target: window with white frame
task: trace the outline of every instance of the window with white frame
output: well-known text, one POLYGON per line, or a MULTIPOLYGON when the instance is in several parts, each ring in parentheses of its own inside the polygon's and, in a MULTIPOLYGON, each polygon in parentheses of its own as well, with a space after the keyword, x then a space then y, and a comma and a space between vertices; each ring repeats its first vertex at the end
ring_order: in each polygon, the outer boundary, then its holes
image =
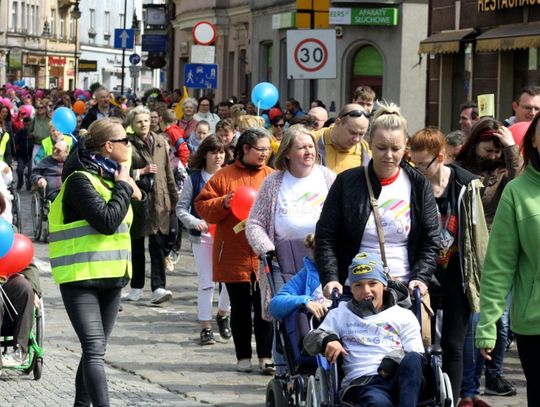
POLYGON ((109 36, 110 34, 110 13, 109 11, 105 11, 104 18, 105 16, 104 23, 104 34, 105 36, 109 36))
POLYGON ((55 9, 51 9, 50 24, 50 32, 52 37, 55 37, 56 35, 56 11, 55 9))
POLYGON ((17 31, 18 26, 17 22, 18 16, 18 3, 17 1, 13 1, 12 3, 11 14, 11 28, 10 26, 11 31, 17 31))
POLYGON ((66 38, 65 27, 65 16, 60 16, 59 23, 59 36, 61 39, 65 39, 66 38))
POLYGON ((20 29, 24 31, 26 28, 27 30, 26 21, 26 4, 23 2, 21 2, 21 7, 20 11, 21 17, 20 25, 20 29))
POLYGON ((94 31, 95 31, 95 9, 90 9, 90 29, 94 31))
POLYGON ((29 34, 33 33, 31 10, 31 8, 30 4, 27 4, 26 7, 27 11, 26 16, 26 28, 29 34))

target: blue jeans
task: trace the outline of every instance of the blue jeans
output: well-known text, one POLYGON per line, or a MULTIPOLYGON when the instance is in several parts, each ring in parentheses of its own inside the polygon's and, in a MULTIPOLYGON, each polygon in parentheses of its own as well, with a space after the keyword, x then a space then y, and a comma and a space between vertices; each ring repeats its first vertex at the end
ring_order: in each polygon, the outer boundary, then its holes
POLYGON ((508 314, 511 297, 509 296, 504 314, 497 322, 497 339, 495 347, 491 354, 492 360, 486 362, 475 345, 475 340, 476 328, 480 318, 480 314, 472 314, 466 336, 464 345, 463 374, 461 389, 461 397, 472 397, 480 394, 480 382, 484 365, 486 372, 486 378, 491 379, 502 375, 503 371, 504 354, 508 332, 508 314))
POLYGON ((397 405, 400 407, 416 407, 423 380, 424 357, 420 354, 415 352, 411 352, 406 354, 400 364, 398 372, 394 378, 389 380, 377 375, 373 376, 372 380, 368 384, 361 386, 352 388, 344 394, 344 400, 358 404, 363 407, 393 407, 397 405))
POLYGON ((67 313, 81 344, 82 350, 82 356, 76 374, 76 389, 74 406, 96 406, 104 407, 109 406, 109 399, 107 381, 104 366, 104 359, 107 341, 115 323, 119 307, 121 288, 112 288, 108 289, 90 288, 61 284, 60 289, 65 308, 67 313))

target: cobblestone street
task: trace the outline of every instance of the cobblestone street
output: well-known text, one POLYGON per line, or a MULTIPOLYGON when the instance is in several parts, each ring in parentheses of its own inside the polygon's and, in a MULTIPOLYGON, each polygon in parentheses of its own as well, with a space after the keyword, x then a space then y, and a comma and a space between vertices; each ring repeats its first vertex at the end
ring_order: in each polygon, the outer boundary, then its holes
MULTIPOLYGON (((106 357, 111 403, 116 406, 193 406, 202 405, 225 406, 264 406, 265 389, 270 377, 261 375, 256 372, 244 374, 235 372, 235 359, 232 341, 202 347, 198 345, 199 328, 196 319, 196 280, 189 242, 184 240, 182 254, 174 272, 168 275, 168 288, 174 292, 174 301, 158 306, 149 305, 150 291, 146 290, 144 299, 136 303, 124 303, 109 344, 106 357)), ((43 376, 39 381, 4 370, 1 377, 0 406, 68 406, 73 404, 75 372, 80 355, 79 345, 64 309, 57 286, 53 282, 47 259, 48 254, 47 245, 36 242, 35 247, 45 302, 45 348, 43 376)), ((516 352, 511 350, 505 363, 507 375, 518 387, 518 395, 510 398, 503 397, 483 398, 495 407, 526 405, 524 382, 516 352)), ((31 222, 28 206, 30 195, 25 191, 22 195, 24 207, 24 233, 31 234, 31 222)))

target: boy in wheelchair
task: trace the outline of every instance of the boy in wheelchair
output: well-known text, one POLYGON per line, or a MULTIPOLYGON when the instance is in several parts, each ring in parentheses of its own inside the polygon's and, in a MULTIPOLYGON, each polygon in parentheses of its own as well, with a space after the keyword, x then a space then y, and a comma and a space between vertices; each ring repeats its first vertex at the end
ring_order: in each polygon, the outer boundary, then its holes
POLYGON ((53 148, 52 155, 46 157, 33 167, 30 180, 32 184, 45 191, 45 198, 50 201, 53 201, 61 189, 62 181, 61 177, 63 168, 63 164, 67 157, 69 152, 69 146, 65 141, 61 140, 56 143, 53 148))
POLYGON ((380 256, 360 252, 354 259, 349 269, 349 282, 353 298, 349 301, 340 303, 337 308, 331 310, 318 328, 308 333, 304 339, 305 350, 312 355, 323 353, 332 364, 342 355, 344 376, 341 386, 341 399, 346 402, 361 406, 393 407, 394 405, 416 407, 423 381, 424 351, 419 324, 415 316, 410 310, 403 308, 398 304, 408 302, 408 292, 388 289, 388 282, 380 256))

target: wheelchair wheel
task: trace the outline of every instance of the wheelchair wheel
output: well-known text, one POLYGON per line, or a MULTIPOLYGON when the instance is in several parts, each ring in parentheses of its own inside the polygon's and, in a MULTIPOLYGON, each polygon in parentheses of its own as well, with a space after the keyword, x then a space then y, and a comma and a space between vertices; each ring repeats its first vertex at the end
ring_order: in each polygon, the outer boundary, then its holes
POLYGON ((42 232, 42 214, 41 207, 40 198, 37 194, 33 194, 31 204, 31 213, 33 229, 35 240, 38 241, 40 240, 42 232))
POLYGON ((274 378, 268 384, 266 394, 266 401, 265 405, 268 407, 284 407, 288 406, 288 402, 286 397, 284 393, 284 389, 279 380, 274 378))
POLYGON ((18 233, 22 233, 21 207, 20 198, 18 192, 14 191, 13 194, 12 210, 13 220, 13 225, 17 227, 17 229, 18 233))
POLYGON ((328 405, 329 401, 329 390, 327 376, 326 372, 323 368, 319 367, 316 371, 315 376, 310 376, 308 380, 307 390, 306 405, 308 407, 315 407, 324 406, 328 405))
POLYGON ((451 383, 449 376, 445 373, 443 373, 443 379, 445 391, 446 393, 444 401, 444 407, 454 407, 454 403, 452 390, 451 383))
MULTIPOLYGON (((43 349, 44 337, 44 328, 45 324, 44 315, 44 308, 43 301, 41 301, 40 306, 35 315, 35 324, 34 331, 35 337, 37 344, 41 350, 43 349)), ((38 380, 42 377, 43 361, 43 356, 34 355, 34 360, 32 366, 34 380, 38 380)))

